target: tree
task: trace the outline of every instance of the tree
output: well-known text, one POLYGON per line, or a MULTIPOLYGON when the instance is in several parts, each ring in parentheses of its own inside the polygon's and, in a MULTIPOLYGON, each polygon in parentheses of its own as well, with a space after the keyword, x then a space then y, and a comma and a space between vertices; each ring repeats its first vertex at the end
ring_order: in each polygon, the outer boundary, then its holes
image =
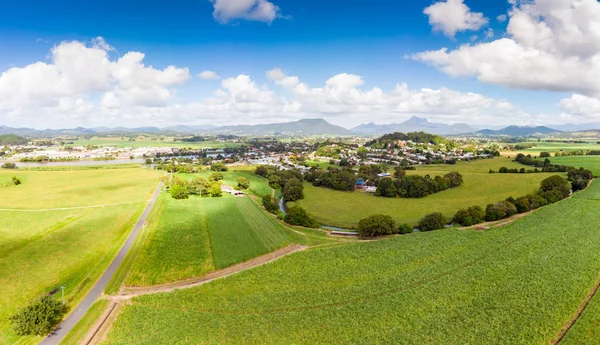
POLYGON ((385 215, 379 214, 377 215, 373 215, 359 221, 358 226, 359 231, 361 236, 366 237, 374 237, 394 234, 396 231, 396 224, 390 215, 385 215))
POLYGON ((406 175, 406 172, 402 167, 398 166, 394 168, 394 172, 393 176, 396 178, 400 178, 406 175))
POLYGON ((280 212, 279 205, 277 199, 276 199, 270 195, 264 195, 262 198, 262 203, 266 210, 271 213, 276 214, 280 212))
POLYGON ((558 175, 556 175, 547 178, 541 182, 540 187, 540 192, 542 193, 551 191, 556 190, 562 197, 558 200, 565 198, 569 195, 571 191, 571 187, 566 179, 558 175))
POLYGON ((214 171, 223 172, 228 171, 228 167, 222 162, 216 162, 211 165, 210 169, 214 171))
POLYGON ((405 223, 406 224, 400 224, 398 228, 397 233, 402 234, 409 234, 413 232, 414 230, 413 226, 405 223))
POLYGON ((16 169, 17 167, 15 163, 10 162, 6 162, 0 167, 3 169, 16 169))
POLYGON ((540 156, 538 157, 543 158, 547 158, 551 157, 551 154, 548 152, 540 152, 540 156))
POLYGON ((221 197, 222 195, 221 183, 215 181, 210 185, 210 189, 209 191, 211 196, 214 197, 221 197))
POLYGON ((420 220, 418 225, 420 231, 429 231, 433 230, 444 229, 446 224, 446 220, 444 216, 440 213, 433 213, 427 215, 420 220))
POLYGON ((146 158, 145 160, 145 164, 147 165, 151 165, 152 164, 152 160, 150 158, 146 158))
POLYGON ((377 186, 376 195, 391 198, 393 198, 397 196, 397 189, 394 182, 391 178, 383 178, 378 182, 377 186))
POLYGON ((189 197, 189 193, 185 184, 175 184, 171 186, 170 191, 172 198, 177 199, 188 199, 189 197))
POLYGON ((282 191, 283 197, 285 202, 296 201, 304 198, 303 189, 303 185, 301 181, 295 178, 290 178, 285 184, 282 191))
POLYGON ((212 173, 209 177, 209 180, 214 182, 223 180, 224 177, 222 173, 218 172, 214 172, 216 173, 212 173))
POLYGON ((299 226, 311 228, 318 228, 319 224, 309 216, 303 208, 296 206, 288 209, 288 211, 284 218, 284 221, 289 224, 299 226))
POLYGON ((530 197, 524 196, 516 199, 514 203, 518 213, 525 213, 530 211, 531 210, 531 206, 529 198, 530 197))
POLYGON ((47 295, 34 301, 14 315, 10 317, 10 321, 17 334, 22 335, 31 335, 44 336, 50 333, 55 325, 59 322, 61 317, 66 311, 66 307, 64 303, 56 300, 50 296, 47 295))
POLYGON ((21 184, 22 183, 20 179, 14 176, 12 178, 12 184, 16 186, 21 184))
POLYGON ((239 177, 237 180, 237 189, 240 190, 245 190, 249 188, 250 186, 250 184, 249 180, 244 177, 239 177))
POLYGON ((362 146, 358 149, 358 153, 357 154, 359 158, 364 159, 367 157, 367 151, 366 147, 362 146))
POLYGON ((189 182, 187 186, 189 194, 196 195, 204 195, 208 194, 208 181, 201 177, 198 177, 189 182))
POLYGON ((501 201, 494 204, 488 205, 486 209, 486 221, 494 221, 510 217, 518 213, 517 209, 515 205, 507 201, 501 201))

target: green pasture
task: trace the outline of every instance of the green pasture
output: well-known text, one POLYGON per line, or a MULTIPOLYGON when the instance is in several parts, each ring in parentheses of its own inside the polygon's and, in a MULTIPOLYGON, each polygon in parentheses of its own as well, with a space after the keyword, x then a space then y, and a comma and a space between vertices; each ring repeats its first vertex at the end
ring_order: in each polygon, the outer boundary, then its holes
POLYGON ((174 200, 166 193, 161 196, 163 203, 157 221, 144 244, 126 280, 126 286, 146 286, 165 283, 195 277, 244 261, 280 248, 290 243, 290 239, 280 224, 266 213, 248 197, 233 197, 226 195, 221 198, 194 197, 184 200, 174 200))
POLYGON ((398 223, 416 224, 424 215, 434 212, 440 212, 451 218, 459 209, 475 205, 484 207, 488 204, 503 200, 509 197, 517 197, 532 193, 538 189, 541 181, 553 174, 489 174, 490 169, 498 170, 502 165, 511 168, 521 168, 525 167, 506 158, 495 158, 497 159, 480 160, 469 163, 462 162, 455 165, 437 165, 419 166, 416 171, 407 171, 407 174, 428 174, 433 177, 437 175, 442 176, 451 171, 457 171, 463 175, 464 185, 418 199, 398 198, 385 198, 361 191, 349 192, 336 191, 321 187, 315 187, 305 181, 304 188, 305 198, 289 205, 298 205, 302 207, 319 222, 324 224, 346 228, 354 228, 360 220, 374 214, 384 214, 392 216, 398 223))
MULTIPOLYGON (((320 344, 549 344, 577 310, 597 280, 600 263, 600 239, 598 235, 600 184, 594 182, 588 189, 567 200, 546 207, 507 226, 483 232, 451 229, 409 235, 371 242, 359 242, 327 248, 316 248, 293 254, 275 262, 191 289, 138 297, 123 309, 105 340, 104 344, 212 344, 233 343, 256 344, 320 344)), ((586 338, 571 338, 573 344, 596 342, 597 337, 583 326, 582 331, 591 334, 586 338)), ((597 326, 598 304, 593 304, 588 314, 593 318, 586 325, 597 326)))
POLYGON ((552 164, 561 165, 572 166, 577 168, 582 167, 591 170, 595 176, 600 176, 600 156, 595 156, 593 155, 589 156, 585 156, 569 156, 551 157, 549 158, 552 164))
MULTIPOLYGON (((556 152, 565 151, 569 152, 585 150, 600 150, 600 144, 597 143, 597 141, 591 141, 587 143, 572 143, 550 142, 529 142, 526 144, 532 144, 536 146, 534 147, 516 152, 503 152, 502 154, 505 156, 510 156, 514 157, 518 153, 530 154, 533 156, 539 156, 540 152, 548 152, 552 154, 556 152)), ((508 145, 516 145, 512 143, 508 145)))
MULTIPOLYGON (((137 168, 130 171, 120 170, 105 171, 100 175, 93 171, 63 172, 59 171, 37 172, 17 171, 24 184, 15 187, 1 188, 0 213, 0 344, 26 343, 40 339, 16 336, 9 325, 8 318, 31 300, 61 285, 66 287, 65 294, 71 306, 79 301, 108 265, 127 236, 157 184, 157 175, 137 168), (128 203, 102 207, 81 208, 96 205, 119 203, 124 201, 128 203)), ((0 177, 10 176, 13 172, 0 171, 0 177)))
POLYGON ((151 139, 131 141, 114 138, 103 138, 99 137, 95 138, 82 140, 76 140, 69 146, 84 146, 91 145, 101 147, 115 147, 119 148, 128 147, 134 148, 151 147, 157 147, 192 148, 196 149, 203 148, 213 148, 217 149, 239 147, 241 144, 227 142, 217 141, 194 142, 192 143, 178 141, 174 141, 171 137, 164 140, 149 140, 151 139))

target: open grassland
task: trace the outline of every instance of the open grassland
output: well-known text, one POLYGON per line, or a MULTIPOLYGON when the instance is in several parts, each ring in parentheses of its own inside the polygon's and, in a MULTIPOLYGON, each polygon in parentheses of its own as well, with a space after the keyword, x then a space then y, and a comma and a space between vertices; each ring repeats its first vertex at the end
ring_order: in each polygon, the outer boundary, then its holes
MULTIPOLYGON (((32 339, 16 336, 10 328, 7 318, 31 300, 61 285, 66 287, 65 296, 73 304, 81 298, 108 265, 125 239, 156 185, 158 174, 138 169, 106 171, 99 175, 96 171, 56 172, 18 172, 23 184, 19 186, 2 189, 0 207, 0 344, 21 343, 32 339), (122 203, 126 204, 101 207, 94 207, 100 204, 122 203), (76 207, 64 209, 55 208, 76 207)), ((1 177, 7 172, 0 172, 1 177)))
POLYGON ((126 305, 104 343, 109 344, 206 344, 229 343, 262 344, 307 343, 434 344, 549 344, 572 317, 597 280, 600 261, 600 237, 598 233, 600 194, 600 184, 594 183, 589 189, 569 199, 544 208, 505 227, 482 232, 452 229, 402 236, 374 242, 361 242, 328 248, 316 248, 293 254, 273 263, 192 289, 135 298, 131 305, 126 305))
POLYGON ((561 165, 572 166, 578 168, 583 167, 592 171, 595 176, 600 176, 600 156, 563 156, 559 157, 551 157, 549 158, 552 164, 561 165))
POLYGON ((484 207, 488 204, 503 200, 511 196, 516 197, 522 196, 537 190, 541 181, 553 174, 489 174, 490 169, 498 170, 502 166, 519 169, 525 167, 506 158, 497 158, 486 160, 480 160, 469 163, 459 163, 455 165, 439 165, 419 166, 416 171, 407 171, 407 174, 417 174, 434 176, 438 175, 442 176, 451 171, 459 171, 463 176, 465 182, 462 186, 431 195, 421 199, 385 198, 359 191, 353 192, 336 191, 321 187, 315 187, 308 183, 304 185, 305 199, 295 202, 304 209, 318 221, 324 224, 348 228, 354 228, 360 220, 374 214, 384 214, 392 216, 398 223, 416 224, 424 215, 434 212, 440 212, 451 218, 459 209, 474 205, 484 207))
POLYGON ((85 140, 76 140, 69 146, 85 146, 90 145, 102 147, 115 147, 119 148, 128 147, 134 148, 147 147, 164 147, 187 148, 192 148, 196 149, 201 148, 226 148, 239 147, 241 144, 218 141, 192 142, 190 143, 187 142, 175 141, 173 139, 157 140, 149 140, 151 139, 131 141, 114 138, 103 138, 99 137, 85 140))
POLYGON ((10 171, 0 170, 0 179, 16 176, 24 183, 18 187, 2 189, 2 198, 0 198, 0 209, 41 209, 79 207, 85 207, 99 205, 110 205, 144 201, 151 196, 152 188, 147 187, 157 185, 159 173, 155 171, 141 168, 132 168, 128 169, 106 170, 48 171, 32 171, 22 170, 10 171))
POLYGON ((286 235, 283 226, 263 212, 250 198, 225 196, 221 198, 207 198, 191 197, 185 200, 174 200, 167 193, 161 196, 163 202, 155 227, 150 233, 126 281, 127 286, 147 286, 171 282, 199 276, 255 257, 280 248, 290 243, 290 238, 286 235))
MULTIPOLYGON (((516 152, 502 152, 502 156, 509 156, 514 157, 518 153, 530 154, 533 156, 539 156, 540 152, 548 152, 554 154, 555 152, 564 151, 570 152, 584 150, 600 150, 600 145, 595 141, 591 141, 588 143, 572 143, 550 142, 531 142, 526 144, 532 144, 536 146, 534 147, 516 152)), ((515 145, 513 142, 507 145, 515 145)))

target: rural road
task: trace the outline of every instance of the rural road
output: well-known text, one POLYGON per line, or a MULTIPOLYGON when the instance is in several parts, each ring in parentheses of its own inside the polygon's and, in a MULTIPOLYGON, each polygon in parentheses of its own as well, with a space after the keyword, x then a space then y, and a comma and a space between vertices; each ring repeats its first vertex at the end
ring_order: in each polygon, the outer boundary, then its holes
POLYGON ((85 297, 73 310, 63 322, 49 335, 39 345, 54 345, 59 343, 75 326, 84 316, 92 305, 102 294, 106 286, 113 276, 130 249, 137 235, 144 225, 153 207, 162 187, 162 183, 160 183, 143 213, 121 249, 108 268, 85 297))

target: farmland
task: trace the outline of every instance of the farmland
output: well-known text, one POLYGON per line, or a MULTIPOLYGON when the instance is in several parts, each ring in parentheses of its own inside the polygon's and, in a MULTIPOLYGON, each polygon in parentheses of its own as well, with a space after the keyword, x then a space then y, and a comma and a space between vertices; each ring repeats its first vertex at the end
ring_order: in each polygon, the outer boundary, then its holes
POLYGON ((132 141, 115 138, 94 137, 90 139, 75 140, 71 146, 85 146, 89 145, 101 147, 105 146, 108 147, 115 147, 119 148, 128 147, 134 148, 147 147, 165 147, 188 148, 190 147, 195 149, 204 148, 226 148, 239 146, 238 144, 218 141, 192 142, 187 142, 175 141, 171 138, 166 138, 163 140, 155 140, 145 139, 132 141))
POLYGON ((587 190, 569 199, 542 209, 505 227, 482 232, 453 229, 408 235, 374 242, 358 242, 330 248, 316 248, 294 254, 276 262, 192 289, 135 298, 132 304, 126 306, 106 339, 105 344, 206 343, 244 342, 260 344, 293 343, 504 344, 549 344, 575 313, 596 281, 600 262, 600 238, 595 225, 600 221, 600 214, 595 212, 600 198, 600 184, 595 183, 587 190))
MULTIPOLYGON (((525 144, 532 144, 536 146, 523 150, 516 152, 502 152, 503 156, 510 156, 514 157, 518 153, 530 154, 533 156, 539 156, 540 152, 546 152, 553 153, 561 151, 565 151, 570 152, 584 150, 600 150, 600 144, 595 142, 583 143, 572 143, 550 142, 538 142, 522 143, 525 144)), ((515 145, 514 143, 509 145, 515 145)))
POLYGON ((161 196, 163 205, 157 223, 147 239, 126 281, 127 286, 146 286, 165 283, 195 277, 241 262, 282 247, 291 242, 285 233, 282 226, 268 216, 253 202, 248 198, 237 198, 226 196, 219 198, 204 198, 194 197, 184 200, 174 200, 166 193, 161 196))
POLYGON ((100 172, 92 170, 70 171, 0 171, 0 182, 15 174, 23 181, 22 185, 2 189, 2 197, 0 201, 0 343, 18 343, 29 339, 16 336, 9 327, 7 318, 32 299, 61 285, 66 286, 65 297, 74 302, 80 299, 107 266, 130 230, 132 225, 156 186, 158 173, 135 168, 130 169, 107 170, 100 172))
POLYGON ((589 156, 585 156, 569 156, 553 157, 549 158, 552 164, 561 165, 571 166, 576 167, 583 167, 592 171, 596 177, 600 175, 600 156, 595 156, 593 155, 589 156))
POLYGON ((487 159, 453 165, 441 165, 419 166, 416 171, 408 171, 407 173, 433 176, 446 174, 451 171, 458 171, 464 176, 464 182, 462 186, 431 195, 421 199, 383 198, 361 192, 355 192, 351 193, 331 190, 306 183, 304 189, 305 199, 295 203, 304 208, 318 221, 324 224, 348 228, 355 227, 359 220, 374 214, 387 214, 393 217, 397 222, 414 224, 425 215, 432 212, 441 212, 450 218, 458 209, 474 205, 485 207, 487 204, 503 200, 510 196, 517 197, 533 192, 539 188, 539 182, 552 174, 489 174, 490 169, 498 170, 502 166, 519 169, 525 167, 506 158, 487 159))

